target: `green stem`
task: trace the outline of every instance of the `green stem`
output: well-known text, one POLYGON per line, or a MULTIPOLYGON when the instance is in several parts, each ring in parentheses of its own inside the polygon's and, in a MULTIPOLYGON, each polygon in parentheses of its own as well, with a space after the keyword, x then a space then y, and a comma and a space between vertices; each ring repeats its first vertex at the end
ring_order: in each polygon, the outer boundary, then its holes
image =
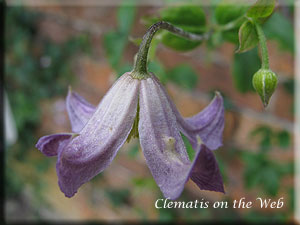
POLYGON ((169 31, 177 35, 192 41, 199 41, 206 40, 210 36, 210 32, 206 33, 202 35, 198 35, 187 32, 181 29, 176 27, 169 23, 167 22, 161 21, 154 24, 149 28, 144 36, 141 44, 140 45, 139 49, 135 63, 134 68, 132 72, 132 76, 137 79, 143 79, 148 76, 147 65, 147 61, 148 53, 152 39, 156 32, 160 29, 164 29, 169 31))
POLYGON ((218 26, 216 29, 216 31, 227 31, 237 27, 241 25, 243 21, 245 21, 246 18, 244 14, 243 16, 241 16, 234 20, 224 25, 218 26))
POLYGON ((258 36, 261 50, 262 60, 262 69, 269 69, 269 59, 267 46, 266 42, 266 38, 262 29, 260 25, 256 22, 254 22, 255 24, 258 36))

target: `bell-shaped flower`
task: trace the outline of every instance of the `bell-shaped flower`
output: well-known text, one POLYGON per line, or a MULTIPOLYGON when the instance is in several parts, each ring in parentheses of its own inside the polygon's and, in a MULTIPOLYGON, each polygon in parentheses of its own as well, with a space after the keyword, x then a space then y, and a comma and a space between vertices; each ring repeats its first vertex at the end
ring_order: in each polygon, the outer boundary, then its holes
POLYGON ((54 134, 40 138, 36 146, 39 150, 47 156, 58 156, 56 167, 60 189, 67 197, 71 197, 77 192, 78 188, 108 167, 125 141, 133 137, 138 137, 148 166, 156 182, 166 198, 175 199, 180 196, 186 182, 190 179, 196 183, 200 189, 213 191, 224 192, 222 179, 217 162, 212 151, 221 146, 222 142, 222 134, 224 126, 224 113, 223 100, 219 92, 209 105, 200 113, 190 118, 182 118, 175 106, 154 74, 150 73, 145 79, 137 79, 130 73, 125 73, 113 85, 96 108, 75 92, 69 91, 66 102, 73 133, 54 134), (182 133, 188 138, 196 152, 194 159, 190 162, 181 134, 182 133))

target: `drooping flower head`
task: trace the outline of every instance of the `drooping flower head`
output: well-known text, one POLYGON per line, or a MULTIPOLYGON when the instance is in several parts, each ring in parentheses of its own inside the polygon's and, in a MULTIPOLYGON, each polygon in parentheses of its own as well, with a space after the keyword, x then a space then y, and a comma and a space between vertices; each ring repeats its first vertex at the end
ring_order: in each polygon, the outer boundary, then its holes
POLYGON ((222 134, 224 126, 224 109, 222 96, 218 92, 211 103, 200 113, 190 118, 182 118, 175 106, 158 80, 153 73, 141 74, 134 70, 121 76, 114 84, 103 98, 96 108, 76 93, 69 90, 66 102, 73 133, 56 134, 42 137, 35 146, 47 156, 58 156, 56 167, 60 189, 67 197, 71 197, 77 192, 78 188, 108 167, 126 140, 132 136, 139 137, 141 147, 148 166, 157 184, 166 198, 175 199, 180 196, 186 182, 190 179, 196 183, 200 189, 213 191, 224 192, 222 179, 213 151, 222 145, 222 134), (191 143, 196 152, 193 162, 190 161, 181 134, 185 135, 191 143))

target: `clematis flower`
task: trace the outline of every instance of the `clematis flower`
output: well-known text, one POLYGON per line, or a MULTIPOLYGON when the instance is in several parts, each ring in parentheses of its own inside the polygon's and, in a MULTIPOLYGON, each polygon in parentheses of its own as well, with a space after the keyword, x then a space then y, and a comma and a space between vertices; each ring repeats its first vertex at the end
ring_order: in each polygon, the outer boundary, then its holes
POLYGON ((71 197, 77 192, 78 188, 108 167, 125 141, 133 137, 138 137, 147 164, 155 180, 165 197, 171 199, 177 199, 183 190, 185 183, 190 179, 196 183, 200 189, 220 192, 224 192, 222 179, 217 162, 212 151, 216 149, 222 145, 222 134, 224 126, 224 109, 222 96, 217 92, 211 103, 201 113, 189 118, 183 118, 157 78, 151 73, 143 79, 136 79, 130 71, 121 76, 109 90, 97 107, 89 103, 82 97, 70 90, 66 101, 68 114, 71 122, 72 133, 54 134, 40 138, 36 146, 45 156, 58 156, 56 167, 59 187, 66 197, 71 197), (181 134, 185 135, 191 143, 196 153, 193 161, 190 161, 181 134))

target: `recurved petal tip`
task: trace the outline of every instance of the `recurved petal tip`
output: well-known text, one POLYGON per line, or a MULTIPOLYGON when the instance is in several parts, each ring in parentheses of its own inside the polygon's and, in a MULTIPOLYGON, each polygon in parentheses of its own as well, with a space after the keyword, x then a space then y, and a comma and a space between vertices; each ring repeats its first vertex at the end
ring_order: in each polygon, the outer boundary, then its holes
POLYGON ((192 145, 196 150, 198 143, 199 136, 203 142, 209 149, 214 150, 222 146, 222 139, 224 127, 224 107, 223 98, 221 94, 217 91, 215 92, 215 96, 209 105, 203 110, 197 114, 191 117, 187 118, 183 118, 180 114, 175 105, 170 98, 167 93, 165 89, 161 84, 157 78, 153 74, 153 79, 160 88, 159 91, 163 93, 166 96, 179 125, 180 131, 188 138, 192 145))
POLYGON ((66 100, 66 105, 73 132, 80 132, 87 122, 91 117, 97 108, 88 102, 81 96, 72 90, 70 86, 69 85, 69 89, 68 94, 66 100))
POLYGON ((222 146, 223 133, 224 127, 224 108, 223 99, 220 93, 216 92, 216 94, 214 98, 208 106, 202 111, 196 115, 192 117, 184 119, 187 124, 183 124, 182 122, 185 133, 192 143, 195 149, 197 145, 196 140, 199 136, 203 142, 209 149, 214 150, 222 146))
POLYGON ((40 138, 36 145, 36 148, 40 150, 43 154, 50 157, 51 156, 56 156, 58 153, 60 147, 64 144, 66 140, 70 140, 77 134, 71 133, 62 133, 58 134, 55 134, 44 136, 40 138))
POLYGON ((198 152, 195 159, 194 163, 193 168, 190 174, 190 178, 197 184, 200 189, 205 190, 214 191, 218 192, 225 193, 223 184, 223 180, 220 172, 218 164, 214 155, 213 152, 208 149, 205 145, 201 145, 201 149, 198 152))

